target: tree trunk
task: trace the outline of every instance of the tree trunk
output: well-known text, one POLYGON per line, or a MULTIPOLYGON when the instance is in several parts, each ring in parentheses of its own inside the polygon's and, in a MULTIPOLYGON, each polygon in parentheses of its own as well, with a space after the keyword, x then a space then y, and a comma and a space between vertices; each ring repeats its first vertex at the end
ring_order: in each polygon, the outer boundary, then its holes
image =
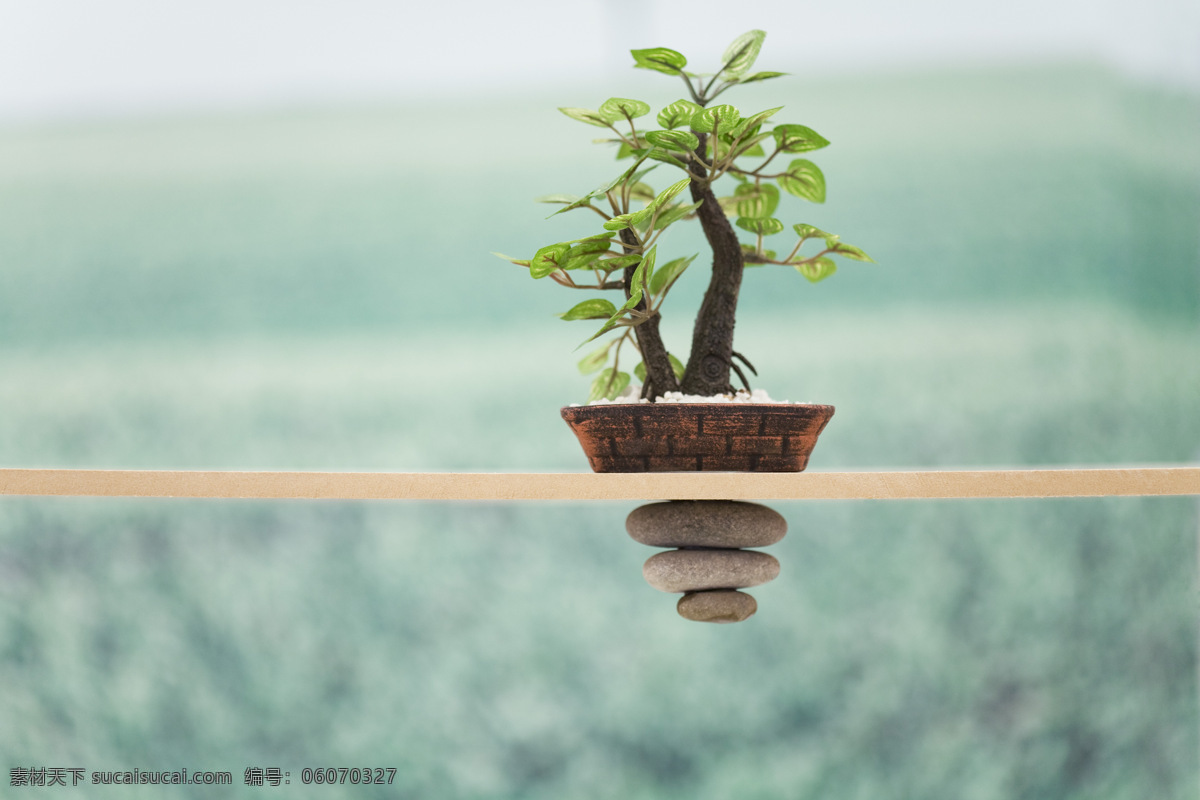
MULTIPOLYGON (((679 391, 679 385, 671 365, 659 331, 660 317, 657 312, 650 318, 633 328, 634 332, 646 371, 646 378, 643 384, 641 397, 652 401, 666 392, 679 391)), ((627 267, 624 272, 625 295, 628 299, 633 283, 633 277, 636 267, 627 267)), ((627 250, 637 245, 632 231, 625 229, 620 234, 622 240, 627 250)), ((644 298, 634 307, 638 310, 644 310, 647 306, 644 298)))
MULTIPOLYGON (((710 186, 693 181, 690 186, 693 202, 702 202, 697 212, 703 231, 713 251, 712 272, 709 285, 696 318, 691 350, 680 390, 687 394, 709 396, 733 392, 734 388, 730 381, 736 308, 744 266, 744 259, 740 244, 731 224, 721 208, 710 186)), ((697 154, 703 156, 706 148, 706 136, 700 133, 697 154)))

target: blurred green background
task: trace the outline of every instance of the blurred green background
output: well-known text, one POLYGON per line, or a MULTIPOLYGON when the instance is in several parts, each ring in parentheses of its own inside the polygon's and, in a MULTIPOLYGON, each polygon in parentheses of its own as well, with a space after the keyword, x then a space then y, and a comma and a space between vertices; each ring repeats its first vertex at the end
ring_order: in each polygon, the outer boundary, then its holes
MULTIPOLYGON (((246 766, 283 767, 297 784, 303 766, 396 766, 396 786, 312 789, 311 797, 514 798, 1194 798, 1198 782, 1196 499, 777 503, 792 532, 775 548, 783 575, 758 591, 759 615, 736 627, 688 624, 639 575, 648 551, 622 533, 631 503, 542 504, 138 501, 0 498, 0 766, 231 770, 236 789, 87 789, 87 797, 260 797, 239 783, 246 766)), ((584 192, 615 174, 611 151, 587 144, 595 132, 556 113, 555 105, 594 106, 621 87, 595 85, 560 93, 279 111, 9 123, 0 129, 0 457, 2 466, 245 469, 579 471, 587 465, 557 409, 587 395, 573 349, 590 326, 553 318, 580 298, 491 257, 593 232, 592 222, 526 202, 545 192, 584 192)), ((814 156, 830 182, 825 207, 786 198, 780 216, 838 232, 876 257, 814 287, 787 269, 751 271, 744 285, 737 342, 775 398, 835 404, 838 410, 812 458, 813 470, 1184 462, 1200 454, 1200 165, 1197 96, 1130 82, 1094 65, 1072 63, 780 80, 726 95, 747 111, 785 104, 780 120, 811 125, 834 143, 814 156)), ((702 256, 667 304, 664 336, 683 350, 707 271, 702 256)), ((700 239, 674 233, 659 250, 696 253, 700 239)), ((658 106, 677 98, 665 84, 659 95, 637 94, 658 106)))

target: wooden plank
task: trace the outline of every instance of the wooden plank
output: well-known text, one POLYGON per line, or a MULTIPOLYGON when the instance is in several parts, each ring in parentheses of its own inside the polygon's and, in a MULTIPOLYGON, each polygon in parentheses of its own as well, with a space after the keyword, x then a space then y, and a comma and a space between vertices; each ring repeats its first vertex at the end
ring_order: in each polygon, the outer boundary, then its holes
POLYGON ((1200 495, 1200 466, 1009 470, 764 473, 652 473, 630 474, 558 473, 390 473, 0 469, 0 495, 61 496, 385 500, 607 500, 740 499, 751 500, 1013 498, 1200 495))

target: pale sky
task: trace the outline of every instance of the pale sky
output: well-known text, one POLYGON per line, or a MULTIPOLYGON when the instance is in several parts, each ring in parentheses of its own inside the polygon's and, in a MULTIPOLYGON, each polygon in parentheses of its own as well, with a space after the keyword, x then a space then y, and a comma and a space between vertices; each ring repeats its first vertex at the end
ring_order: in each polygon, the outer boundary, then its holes
POLYGON ((630 47, 670 46, 685 52, 700 71, 711 68, 730 38, 753 27, 769 31, 762 65, 795 73, 889 70, 979 63, 1088 59, 1144 80, 1200 89, 1200 3, 1195 0, 1142 0, 1139 5, 1113 0, 828 0, 808 3, 791 0, 716 2, 712 0, 532 0, 521 2, 411 2, 375 0, 0 0, 0 118, 28 118, 402 98, 435 94, 535 91, 562 84, 601 80, 629 67, 630 47))

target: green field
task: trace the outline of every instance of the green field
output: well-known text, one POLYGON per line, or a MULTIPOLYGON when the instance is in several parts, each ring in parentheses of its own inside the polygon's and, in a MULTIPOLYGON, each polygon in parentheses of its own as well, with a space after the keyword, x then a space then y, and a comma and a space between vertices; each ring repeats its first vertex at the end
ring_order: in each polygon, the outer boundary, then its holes
MULTIPOLYGON (((453 798, 1194 798, 1198 784, 1197 503, 1194 499, 777 503, 792 532, 773 549, 784 571, 756 593, 761 611, 743 626, 686 624, 639 573, 649 553, 621 530, 632 504, 212 502, 6 498, 0 510, 0 766, 231 770, 236 789, 77 789, 91 797, 254 797, 276 790, 239 785, 250 765, 298 771, 307 766, 395 766, 392 788, 323 787, 299 796, 453 798)), ((543 192, 588 190, 614 170, 609 155, 585 149, 592 133, 552 110, 601 100, 590 89, 578 97, 491 99, 460 108, 390 107, 13 126, 0 134, 0 466, 397 470, 582 470, 586 464, 556 409, 587 393, 572 349, 588 332, 552 317, 576 300, 492 257, 592 231, 524 201, 543 192), (435 154, 417 151, 423 119, 446 128, 435 154)), ((816 157, 831 183, 828 207, 793 205, 782 216, 843 233, 881 263, 851 264, 816 287, 783 270, 748 275, 737 342, 773 396, 838 406, 813 456, 813 470, 1179 462, 1200 460, 1200 161, 1195 148, 1196 98, 1160 93, 1085 67, 803 82, 745 108, 781 104, 835 143, 816 157)), ((666 343, 683 348, 704 275, 699 261, 667 309, 666 343)))

